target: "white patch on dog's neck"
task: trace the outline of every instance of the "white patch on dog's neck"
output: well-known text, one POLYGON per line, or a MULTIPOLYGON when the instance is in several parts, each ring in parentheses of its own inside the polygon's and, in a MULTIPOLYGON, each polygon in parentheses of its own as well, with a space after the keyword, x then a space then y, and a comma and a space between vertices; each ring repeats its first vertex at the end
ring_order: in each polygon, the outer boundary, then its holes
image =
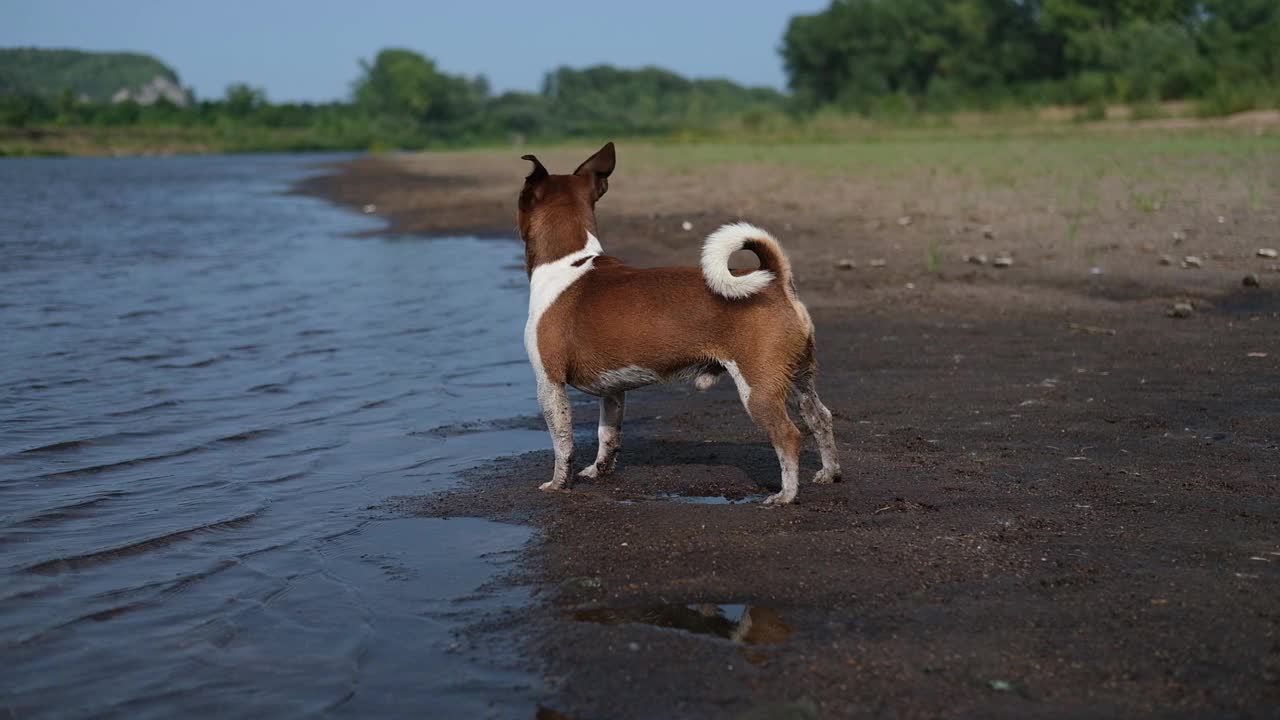
POLYGON ((594 268, 594 257, 603 253, 602 245, 594 235, 588 231, 586 244, 583 249, 554 261, 535 266, 530 278, 530 290, 529 313, 525 331, 525 346, 539 384, 545 382, 546 374, 537 345, 537 330, 540 319, 560 295, 582 276, 594 268))

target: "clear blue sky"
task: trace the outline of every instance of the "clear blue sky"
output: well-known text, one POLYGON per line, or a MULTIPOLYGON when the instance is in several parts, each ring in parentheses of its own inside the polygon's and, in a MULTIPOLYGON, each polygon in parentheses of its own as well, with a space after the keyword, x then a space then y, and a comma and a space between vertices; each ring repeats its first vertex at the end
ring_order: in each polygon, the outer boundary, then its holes
POLYGON ((357 62, 388 46, 406 47, 433 57, 445 72, 487 75, 495 91, 538 89, 543 72, 561 65, 578 67, 602 62, 627 67, 658 65, 688 75, 726 77, 741 83, 784 87, 785 79, 777 49, 787 21, 794 14, 815 12, 827 6, 827 0, 676 0, 500 2, 493 0, 47 0, 0 0, 0 46, 66 47, 93 50, 130 50, 152 54, 172 66, 200 98, 220 97, 228 84, 241 81, 265 88, 272 101, 343 99, 358 72, 357 62))

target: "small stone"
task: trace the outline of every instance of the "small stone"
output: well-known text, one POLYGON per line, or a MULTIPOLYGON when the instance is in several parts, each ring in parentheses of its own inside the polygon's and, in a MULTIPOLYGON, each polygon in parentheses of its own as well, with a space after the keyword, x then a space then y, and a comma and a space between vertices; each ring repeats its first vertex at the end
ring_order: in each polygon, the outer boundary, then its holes
POLYGON ((1007 268, 1013 266, 1013 257, 1006 255, 997 256, 992 262, 992 265, 997 268, 1007 268))
POLYGON ((682 222, 681 226, 682 230, 687 231, 691 231, 693 228, 693 224, 687 220, 682 222))
POLYGON ((628 645, 628 649, 633 652, 636 652, 640 650, 640 645, 635 642, 630 642, 628 645))
POLYGON ((1201 268, 1203 263, 1200 257, 1189 255, 1184 257, 1181 264, 1182 268, 1201 268))
POLYGON ((1003 680, 991 680, 988 684, 991 690, 998 692, 1014 692, 1014 686, 1010 682, 1003 680))
POLYGON ((1268 248, 1260 248, 1257 252, 1258 257, 1273 259, 1278 257, 1280 254, 1276 249, 1268 248))
POLYGON ((985 254, 977 254, 975 255, 966 255, 964 259, 967 263, 979 265, 985 265, 989 260, 985 254))
POLYGON ((1171 234, 1172 239, 1175 244, 1180 244, 1185 241, 1187 237, 1185 232, 1181 230, 1174 230, 1171 234))
POLYGON ((1095 276, 1104 274, 1104 269, 1100 267, 1093 267, 1089 269, 1089 274, 1095 276))
POLYGON ((851 259, 846 258, 836 261, 836 267, 843 270, 853 269, 857 267, 857 263, 851 259))
POLYGON ((869 266, 876 268, 882 268, 887 266, 887 260, 878 258, 869 261, 869 266))
POLYGON ((983 227, 981 231, 984 238, 989 239, 994 239, 996 236, 996 231, 990 226, 988 225, 983 227))
POLYGON ((1189 302, 1178 302, 1173 305, 1167 313, 1169 317, 1178 318, 1190 318, 1194 313, 1194 308, 1189 302))
POLYGON ((1174 264, 1175 260, 1173 257, 1167 254, 1163 254, 1159 256, 1159 265, 1170 266, 1174 264))
POLYGON ((1217 220, 1218 224, 1225 224, 1227 219, 1223 216, 1219 215, 1218 217, 1217 215, 1217 220))
POLYGON ((362 209, 365 214, 371 214, 376 212, 377 208, 375 204, 365 204, 362 209))
POLYGON ((1259 278, 1256 274, 1250 273, 1245 276, 1242 280, 1242 285, 1245 287, 1260 287, 1260 282, 1259 278))
POLYGON ((1155 251, 1155 246, 1150 243, 1143 243, 1138 247, 1144 252, 1150 253, 1155 251))
POLYGON ((604 586, 600 577, 576 577, 567 579, 561 583, 561 587, 568 590, 580 590, 598 589, 604 586))
POLYGON ((903 215, 905 216, 898 217, 897 224, 904 227, 909 226, 912 222, 912 217, 903 215))

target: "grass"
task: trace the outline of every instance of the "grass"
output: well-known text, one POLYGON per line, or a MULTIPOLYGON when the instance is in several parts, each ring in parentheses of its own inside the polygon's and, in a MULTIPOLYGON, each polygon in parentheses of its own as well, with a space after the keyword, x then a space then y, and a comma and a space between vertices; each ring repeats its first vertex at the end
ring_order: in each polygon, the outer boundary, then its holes
POLYGON ((764 164, 798 167, 819 172, 886 171, 933 168, 945 173, 983 172, 997 184, 1007 184, 1010 175, 1043 169, 1069 170, 1076 174, 1103 176, 1116 166, 1141 169, 1142 164, 1155 165, 1164 173, 1169 159, 1186 158, 1185 166, 1193 167, 1200 156, 1243 158, 1271 155, 1280 149, 1280 133, 1255 135, 1241 132, 1214 131, 1156 134, 1145 131, 1096 133, 1078 127, 1074 132, 1058 130, 1010 134, 973 133, 963 130, 937 131, 901 131, 847 141, 829 142, 704 142, 693 144, 644 143, 646 160, 669 170, 737 164, 764 164))
POLYGON ((926 268, 929 273, 936 274, 941 269, 942 259, 942 248, 935 242, 929 242, 926 253, 926 268))
POLYGON ((352 144, 338 137, 303 129, 190 127, 52 127, 0 128, 0 157, 41 156, 66 156, 199 154, 257 152, 302 152, 352 149, 352 144))
POLYGON ((1145 213, 1150 214, 1161 210, 1167 202, 1168 196, 1168 191, 1162 191, 1159 193, 1151 193, 1139 191, 1135 189, 1130 191, 1130 197, 1132 202, 1135 207, 1145 213))

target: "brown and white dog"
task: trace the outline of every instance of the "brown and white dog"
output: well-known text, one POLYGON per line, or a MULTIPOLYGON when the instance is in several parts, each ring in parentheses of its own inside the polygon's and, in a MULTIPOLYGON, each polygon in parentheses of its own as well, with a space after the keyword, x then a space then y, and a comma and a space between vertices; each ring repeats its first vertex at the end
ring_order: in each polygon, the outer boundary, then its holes
POLYGON ((797 393, 801 415, 817 439, 822 465, 813 482, 830 483, 841 476, 830 413, 817 396, 814 328, 806 308, 797 297, 789 261, 776 240, 765 231, 747 224, 725 225, 705 239, 700 267, 634 268, 604 254, 596 234, 594 205, 605 193, 615 165, 615 148, 610 142, 568 175, 553 175, 532 155, 522 156, 534 165, 518 197, 518 219, 532 288, 524 342, 538 381, 538 398, 555 446, 555 470, 543 490, 568 489, 574 440, 567 384, 600 398, 599 445, 596 460, 579 474, 594 478, 612 471, 620 445, 625 391, 654 383, 693 378, 699 390, 709 388, 721 373, 728 371, 751 418, 769 434, 781 464, 781 491, 765 499, 766 504, 791 503, 797 495, 801 435, 786 409, 789 392, 797 393), (760 269, 751 271, 730 270, 729 255, 744 248, 759 257, 760 269))

